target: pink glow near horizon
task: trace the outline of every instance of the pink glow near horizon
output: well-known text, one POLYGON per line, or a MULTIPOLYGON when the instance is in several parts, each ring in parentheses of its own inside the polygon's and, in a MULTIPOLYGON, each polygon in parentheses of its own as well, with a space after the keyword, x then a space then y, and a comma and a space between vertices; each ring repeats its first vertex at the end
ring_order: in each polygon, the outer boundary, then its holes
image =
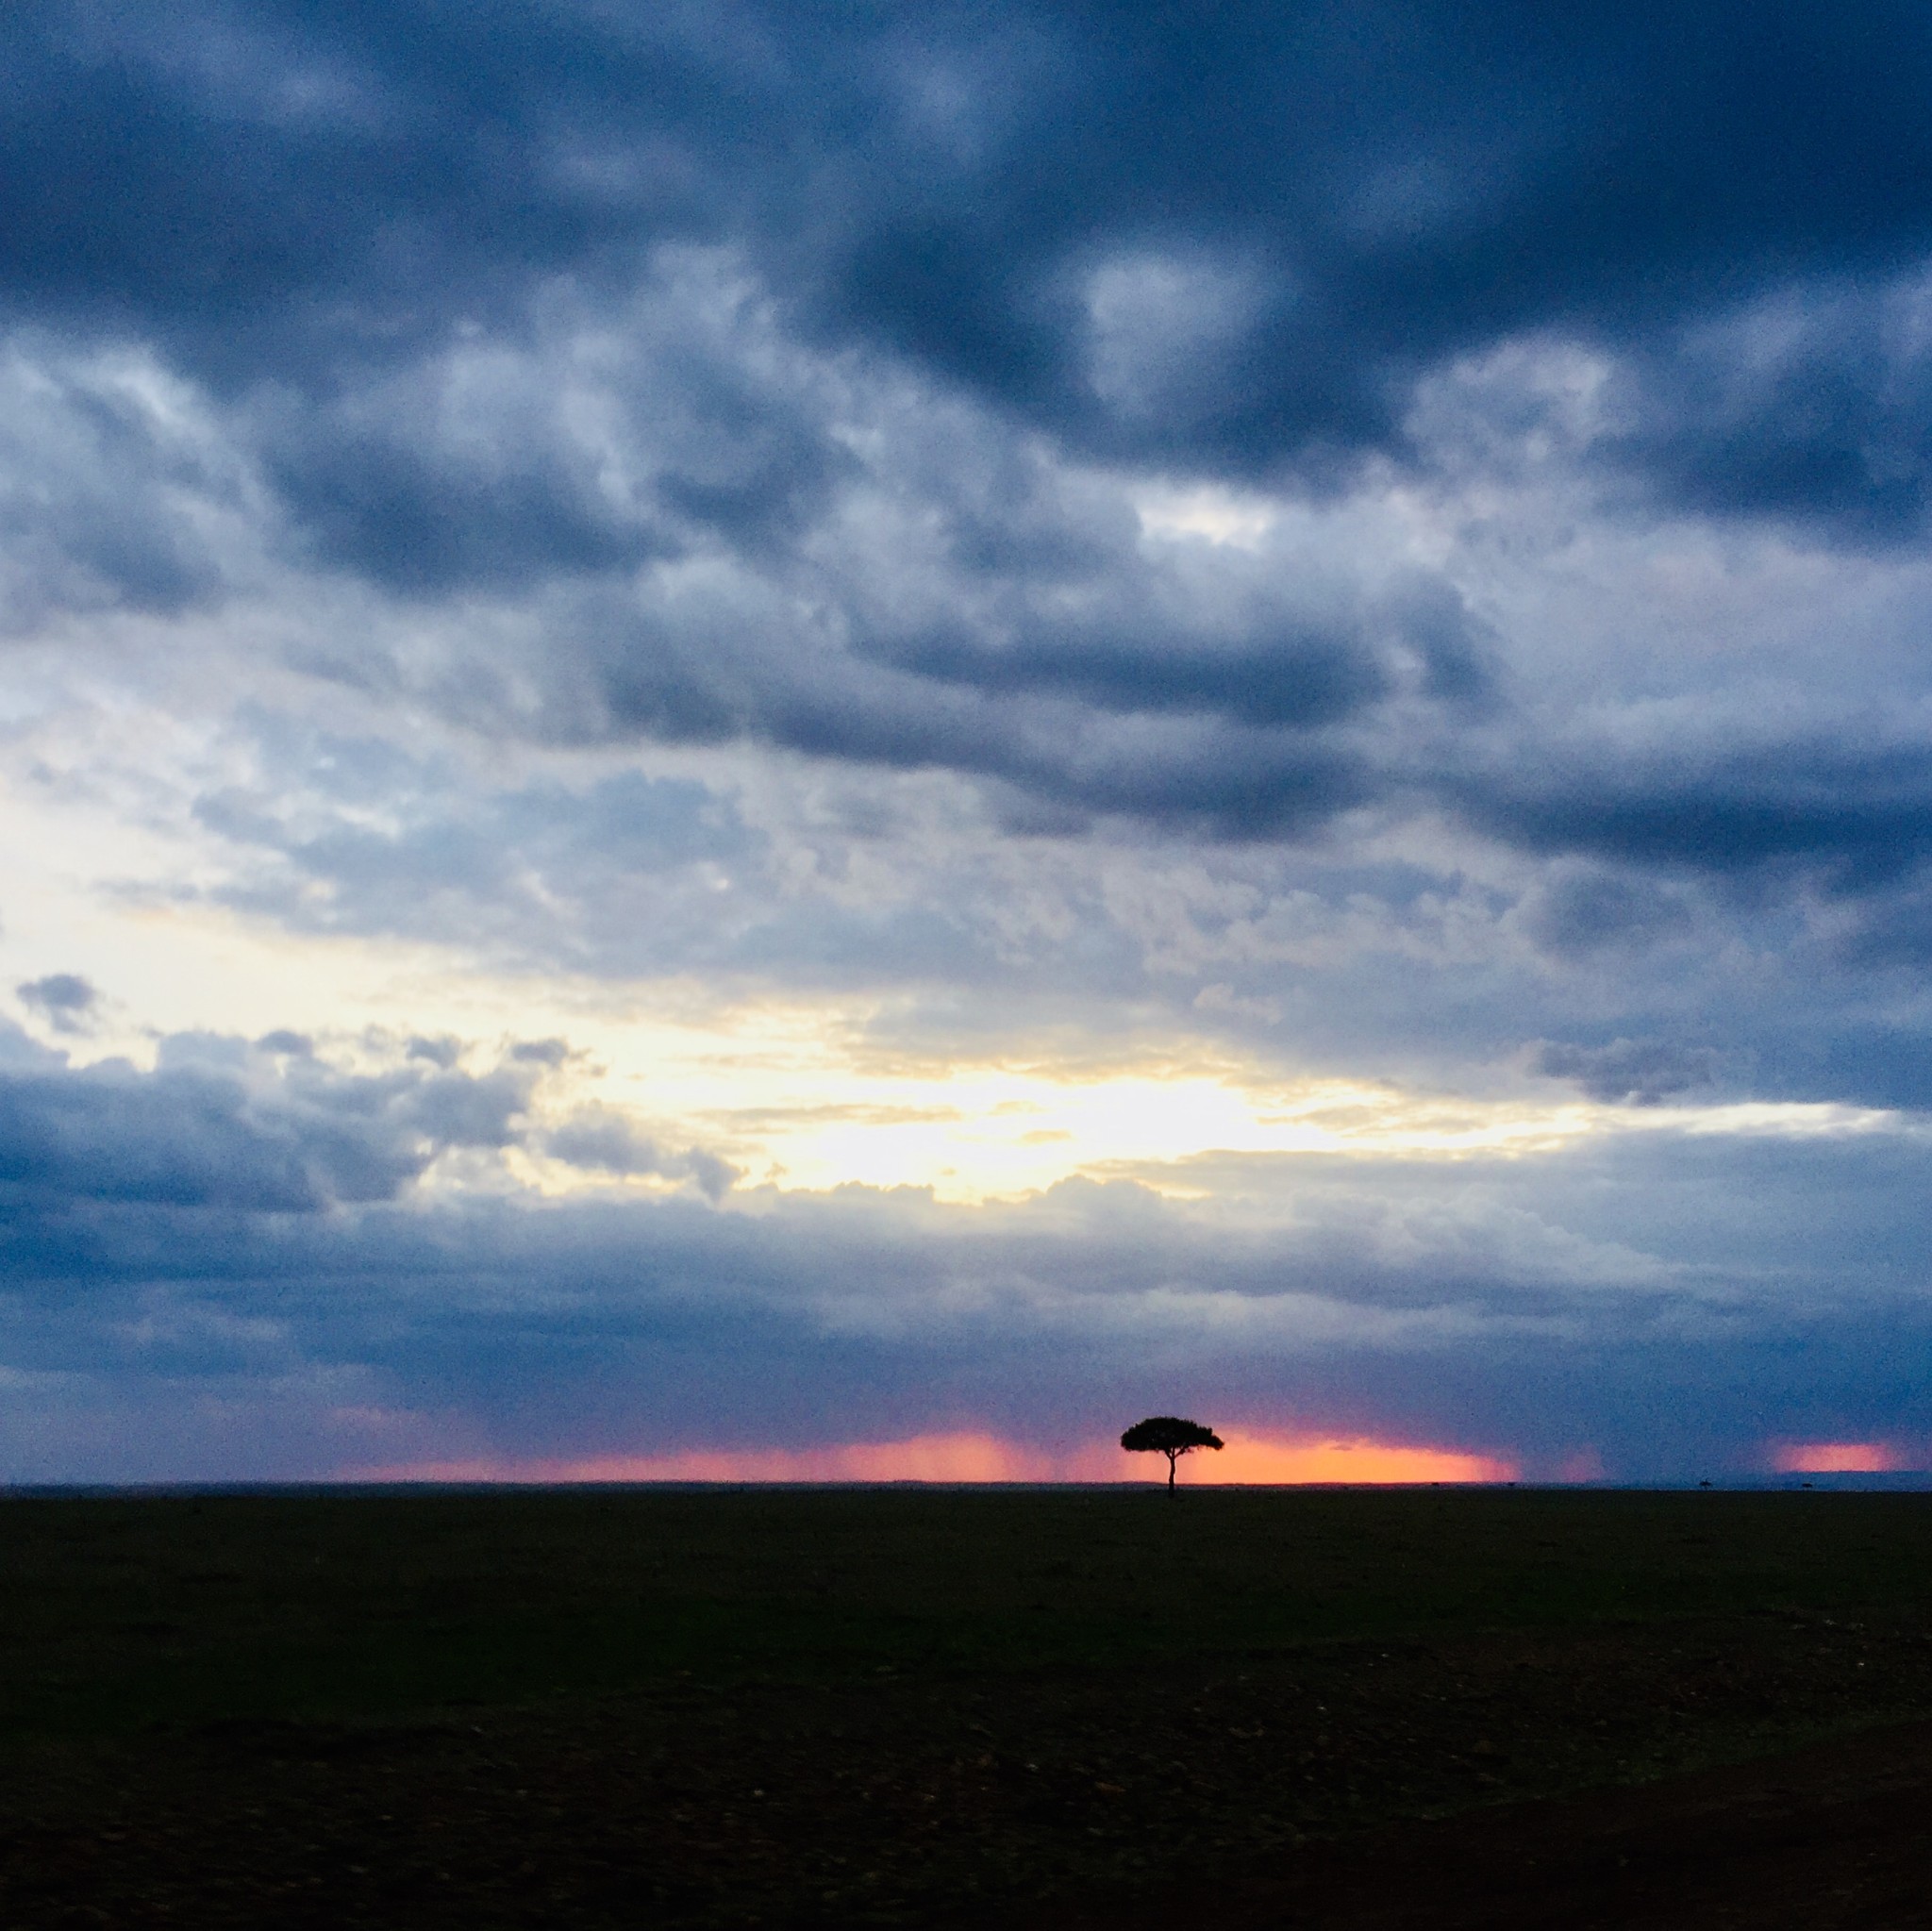
POLYGON ((1058 1477, 1054 1459, 981 1432, 919 1436, 896 1441, 840 1444, 803 1449, 690 1449, 658 1456, 605 1456, 584 1459, 430 1465, 425 1479, 525 1480, 574 1482, 702 1482, 801 1483, 917 1481, 958 1483, 1051 1481, 1058 1477))
POLYGON ((1282 1441, 1229 1435, 1224 1452, 1201 1458, 1212 1463, 1211 1480, 1260 1484, 1351 1483, 1371 1484, 1502 1482, 1518 1478, 1518 1464, 1504 1458, 1450 1448, 1384 1443, 1362 1438, 1282 1441))
POLYGON ((1771 1462, 1775 1472, 1790 1473, 1850 1473, 1895 1472, 1905 1464, 1898 1453, 1883 1444, 1866 1442, 1780 1443, 1772 1450, 1771 1462))
MULTIPOLYGON (((801 1449, 687 1449, 667 1454, 520 1460, 493 1457, 417 1463, 353 1472, 354 1479, 411 1481, 820 1483, 918 1481, 945 1483, 1165 1481, 1167 1464, 1159 1456, 1129 1455, 1108 1440, 1057 1453, 974 1431, 923 1435, 893 1441, 849 1443, 801 1449)), ((1363 1438, 1274 1439, 1229 1432, 1224 1451, 1194 1454, 1182 1462, 1184 1482, 1271 1485, 1499 1482, 1518 1477, 1513 1460, 1452 1448, 1385 1443, 1363 1438)))

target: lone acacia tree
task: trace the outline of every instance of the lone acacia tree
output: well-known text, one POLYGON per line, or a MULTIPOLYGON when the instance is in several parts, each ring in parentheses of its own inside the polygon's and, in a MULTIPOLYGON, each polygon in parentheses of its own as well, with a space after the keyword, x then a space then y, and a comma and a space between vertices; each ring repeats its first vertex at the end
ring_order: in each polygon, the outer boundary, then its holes
POLYGON ((1171 1492, 1174 1490, 1176 1466, 1179 1457, 1198 1447, 1219 1451, 1225 1445, 1212 1430, 1188 1419, 1167 1416, 1147 1417, 1127 1429, 1121 1438, 1122 1448, 1134 1452, 1158 1452, 1166 1455, 1169 1462, 1168 1487, 1171 1492))

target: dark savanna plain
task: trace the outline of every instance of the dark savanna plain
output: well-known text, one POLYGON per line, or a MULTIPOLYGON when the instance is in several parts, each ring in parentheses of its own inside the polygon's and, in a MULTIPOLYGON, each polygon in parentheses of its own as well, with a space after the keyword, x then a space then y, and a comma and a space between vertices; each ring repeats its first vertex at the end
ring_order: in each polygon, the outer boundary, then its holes
POLYGON ((10 1925, 1129 1924, 1191 1914, 1236 1924, 1923 1923, 1923 1794, 1932 1775, 1932 1497, 1911 1493, 1483 1490, 908 1489, 338 1490, 11 1496, 0 1507, 0 1920, 10 1925))

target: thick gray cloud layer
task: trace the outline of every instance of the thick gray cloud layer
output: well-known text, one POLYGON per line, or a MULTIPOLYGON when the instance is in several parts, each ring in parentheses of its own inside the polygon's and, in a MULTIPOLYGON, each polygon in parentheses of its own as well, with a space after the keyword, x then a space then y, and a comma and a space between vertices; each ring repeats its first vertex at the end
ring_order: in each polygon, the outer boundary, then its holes
MULTIPOLYGON (((134 11, 29 7, 14 14, 6 291, 18 319, 16 620, 103 598, 166 613, 246 590, 270 557, 447 610, 474 637, 450 654, 313 648, 344 674, 400 682, 487 727, 567 741, 753 741, 893 768, 948 768, 1010 790, 1034 820, 1120 814, 1219 837, 1307 835, 1348 812, 1424 797, 1520 847, 1725 872, 1794 860, 1862 878, 1922 849, 1923 744, 1676 742, 1643 763, 1470 735, 1502 698, 1467 575, 1353 542, 1212 559, 1146 546, 1120 492, 1082 486, 1068 466, 1345 491, 1379 462, 1428 488, 1468 479, 1418 395, 1497 345, 1550 340, 1603 358, 1610 375, 1575 473, 1651 506, 1784 521, 1856 546, 1911 538, 1921 525, 1927 156, 1911 78, 1929 55, 1907 13, 1843 25, 1808 7, 1542 18, 1520 8, 1229 11, 1202 23, 1054 10, 832 17, 811 8, 523 9, 451 21, 433 9, 205 8, 158 26, 134 11), (475 641, 476 598, 496 603, 493 648, 475 641), (192 408, 157 406, 175 378, 195 384, 192 408)), ((1533 383, 1466 396, 1463 420, 1490 443, 1548 435, 1533 383)))
MULTIPOLYGON (((735 241, 828 339, 891 347, 1092 449, 1253 470, 1398 440, 1405 380, 1462 350, 1551 325, 1643 343, 1698 397, 1702 320, 1736 312, 1757 291, 1893 268, 1932 243, 1925 192, 1932 150, 1919 108, 1932 49, 1912 8, 1729 5, 1542 9, 1518 5, 1173 9, 668 6, 639 15, 604 7, 289 5, 257 8, 24 5, 9 15, 5 278, 28 312, 142 328, 227 383, 265 378, 324 392, 358 363, 415 354, 463 321, 516 320, 531 284, 565 275, 620 283, 653 243, 735 241)), ((1824 372, 1864 399, 1897 354, 1861 353, 1854 301, 1749 387, 1723 382, 1703 412, 1738 441, 1756 415, 1760 462, 1724 465, 1741 497, 1836 511, 1886 486, 1861 459, 1857 409, 1821 410, 1809 439, 1780 410, 1779 375, 1824 372)))
MULTIPOLYGON (((322 940, 410 941, 523 972, 891 994, 878 1024, 931 1054, 1011 1032, 1196 1032, 1256 1062, 1487 1089, 1542 1080, 1645 1113, 1712 1096, 1925 1106, 1932 1093, 1932 704, 1924 666, 1932 396, 1932 33, 1900 5, 816 8, 722 0, 642 8, 22 0, 0 28, 0 632, 196 720, 206 755, 79 774, 24 751, 25 783, 96 791, 206 856, 156 895, 322 940)), ((1320 1386, 1360 1415, 1557 1446, 1559 1413, 1639 1460, 1683 1388, 1707 1415, 1656 1467, 1779 1427, 1917 1426, 1895 1360, 1917 1360, 1925 1249, 1893 1197, 1917 1188, 1914 1133, 1712 1151, 1666 1132, 1522 1170, 1396 1170, 1349 1190, 1279 1168, 1257 1194, 1299 1189, 1295 1237, 1249 1250, 1222 1224, 1117 1191, 972 1213, 884 1197, 749 1207, 720 1157, 595 1108, 533 1124, 541 1052, 475 1072, 448 1040, 354 1074, 317 1055, 300 1012, 262 1041, 172 1040, 155 1072, 0 1055, 0 1181, 17 1210, 16 1373, 102 1375, 116 1336, 181 1334, 346 1404, 488 1410, 503 1439, 551 1440, 593 1380, 700 1390, 735 1429, 791 1374, 867 1397, 877 1428, 945 1413, 1018 1418, 1033 1371, 994 1313, 1060 1363, 1090 1347, 1096 1405, 1162 1371, 1295 1406, 1320 1386), (683 1190, 675 1204, 544 1207, 512 1190, 454 1205, 436 1176, 520 1156, 683 1190), (1624 1225, 1591 1222, 1611 1182, 1624 1225)), ((114 1002, 45 963, 22 969, 22 1007, 70 1044, 105 1025, 114 1002)), ((125 1341, 136 1383, 175 1342, 125 1341)), ((801 1439, 828 1423, 806 1399, 778 1409, 801 1439)))

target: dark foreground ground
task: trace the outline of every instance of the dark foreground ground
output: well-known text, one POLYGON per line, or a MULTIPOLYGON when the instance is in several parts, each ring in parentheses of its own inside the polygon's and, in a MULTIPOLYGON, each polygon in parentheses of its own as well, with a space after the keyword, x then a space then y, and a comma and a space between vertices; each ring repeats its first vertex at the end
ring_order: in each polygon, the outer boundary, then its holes
POLYGON ((1191 1918, 1229 1926, 1932 1926, 1932 1498, 1910 1495, 1202 1491, 594 1491, 0 1500, 0 1925, 627 1926, 917 1924, 1119 1930, 1191 1918))

